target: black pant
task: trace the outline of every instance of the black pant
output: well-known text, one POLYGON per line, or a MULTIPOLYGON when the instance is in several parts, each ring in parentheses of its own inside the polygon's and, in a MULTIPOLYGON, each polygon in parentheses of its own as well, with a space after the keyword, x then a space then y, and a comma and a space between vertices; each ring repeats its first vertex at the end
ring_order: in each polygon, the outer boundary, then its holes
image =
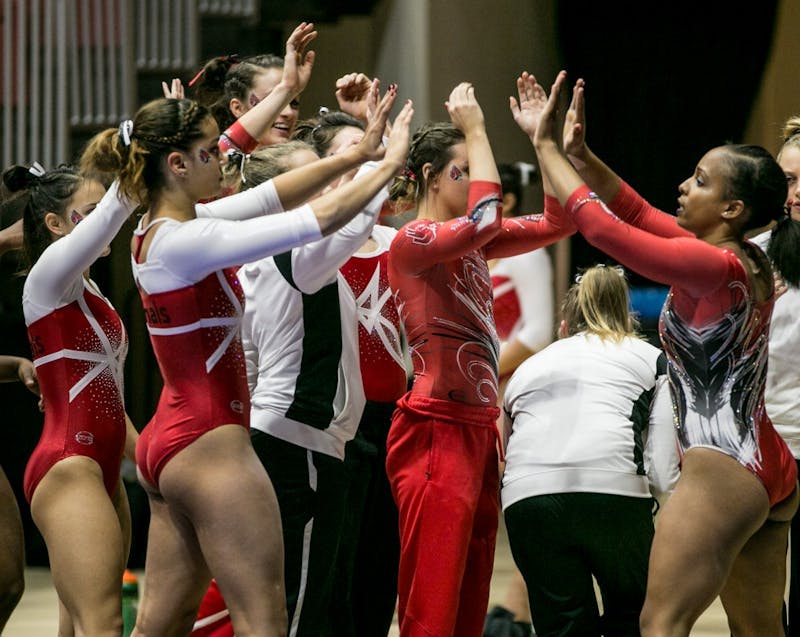
POLYGON ((505 518, 512 554, 526 582, 534 627, 537 637, 589 637, 603 635, 626 637, 639 635, 639 617, 645 597, 649 554, 653 536, 652 499, 588 493, 566 493, 535 496, 515 503, 506 509, 505 518), (599 616, 592 576, 596 579, 601 593, 604 615, 599 616))
POLYGON ((289 625, 297 624, 297 637, 333 637, 341 634, 333 619, 330 607, 336 580, 336 568, 340 543, 348 543, 349 539, 345 537, 345 506, 347 495, 347 479, 344 462, 337 458, 306 449, 253 429, 251 437, 255 451, 268 473, 276 493, 280 509, 284 543, 285 579, 289 625))

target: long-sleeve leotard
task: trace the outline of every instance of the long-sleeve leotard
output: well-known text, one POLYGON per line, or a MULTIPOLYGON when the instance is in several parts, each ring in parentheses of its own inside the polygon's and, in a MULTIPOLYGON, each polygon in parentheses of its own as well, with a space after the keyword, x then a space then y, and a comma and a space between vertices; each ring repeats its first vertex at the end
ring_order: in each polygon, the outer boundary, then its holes
MULTIPOLYGON (((764 409, 764 394, 769 326, 774 296, 760 302, 755 297, 749 275, 738 255, 731 250, 711 245, 682 231, 672 230, 666 215, 645 204, 630 190, 614 202, 628 218, 636 221, 639 227, 633 227, 616 216, 584 186, 570 196, 565 207, 589 242, 646 277, 673 286, 662 310, 660 325, 661 339, 669 361, 669 375, 677 421, 679 442, 683 452, 693 447, 713 448, 733 457, 761 479, 773 504, 789 495, 797 479, 796 467, 787 447, 776 433, 764 409), (662 236, 648 232, 651 227, 662 236)), ((765 256, 754 246, 745 246, 751 257, 768 267, 765 256)))
POLYGON ((389 259, 389 278, 406 331, 415 373, 413 394, 483 406, 496 405, 498 342, 493 317, 492 289, 486 258, 508 256, 547 245, 571 233, 574 229, 562 216, 546 211, 544 215, 502 220, 499 185, 491 182, 472 182, 470 186, 468 214, 448 222, 436 222, 423 219, 411 222, 401 229, 392 243, 389 259))
POLYGON ((52 243, 44 252, 30 271, 23 290, 23 308, 45 409, 45 421, 42 435, 27 465, 24 483, 26 497, 30 500, 40 480, 55 463, 66 457, 80 455, 94 459, 101 468, 106 489, 110 494, 116 489, 126 432, 124 403, 123 370, 128 341, 124 327, 116 311, 84 274, 109 244, 134 208, 130 201, 119 198, 115 183, 91 213, 67 235, 52 243))

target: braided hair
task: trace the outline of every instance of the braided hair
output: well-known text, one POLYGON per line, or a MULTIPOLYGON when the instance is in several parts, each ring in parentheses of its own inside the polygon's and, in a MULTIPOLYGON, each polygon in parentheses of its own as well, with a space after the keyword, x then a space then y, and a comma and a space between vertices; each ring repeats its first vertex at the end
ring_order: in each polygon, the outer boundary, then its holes
POLYGON ((433 122, 422 125, 413 136, 405 166, 400 176, 396 177, 390 188, 390 199, 399 203, 411 203, 415 205, 424 197, 429 183, 440 173, 452 158, 452 147, 465 141, 464 133, 449 122, 433 122), (427 179, 423 173, 423 166, 428 163, 432 164, 427 179))
POLYGON ((139 109, 133 119, 128 144, 122 139, 119 129, 107 129, 94 137, 83 152, 80 164, 82 174, 117 173, 120 181, 120 192, 147 207, 152 202, 152 194, 164 187, 163 158, 173 150, 188 151, 192 144, 203 136, 202 126, 209 116, 208 110, 194 100, 182 99, 160 98, 147 103, 139 109))

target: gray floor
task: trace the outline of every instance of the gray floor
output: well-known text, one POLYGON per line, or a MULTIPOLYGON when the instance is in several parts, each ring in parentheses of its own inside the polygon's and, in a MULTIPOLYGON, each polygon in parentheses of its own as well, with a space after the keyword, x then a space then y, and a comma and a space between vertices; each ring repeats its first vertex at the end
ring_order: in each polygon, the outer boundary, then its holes
MULTIPOLYGON (((32 568, 26 571, 26 591, 20 604, 12 616, 3 634, 8 637, 36 637, 55 636, 57 632, 57 601, 48 569, 32 568)), ((505 533, 501 527, 497 550, 491 597, 491 603, 495 603, 503 599, 512 568, 512 562, 505 533)), ((729 635, 721 606, 717 600, 700 619, 692 633, 692 637, 713 637, 729 635)), ((395 625, 390 633, 390 637, 397 637, 399 633, 395 625)))

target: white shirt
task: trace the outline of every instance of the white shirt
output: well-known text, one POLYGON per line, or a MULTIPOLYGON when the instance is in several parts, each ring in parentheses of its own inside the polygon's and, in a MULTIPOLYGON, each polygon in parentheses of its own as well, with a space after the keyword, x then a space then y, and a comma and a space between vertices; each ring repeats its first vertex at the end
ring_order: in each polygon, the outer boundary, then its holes
POLYGON ((573 492, 607 493, 633 497, 651 497, 651 485, 656 493, 669 491, 677 480, 678 458, 668 386, 665 381, 666 361, 659 349, 642 340, 628 337, 619 342, 601 339, 595 335, 582 333, 555 342, 523 363, 512 376, 505 391, 504 407, 508 439, 505 472, 502 482, 502 504, 504 509, 521 499, 542 494, 573 492))

